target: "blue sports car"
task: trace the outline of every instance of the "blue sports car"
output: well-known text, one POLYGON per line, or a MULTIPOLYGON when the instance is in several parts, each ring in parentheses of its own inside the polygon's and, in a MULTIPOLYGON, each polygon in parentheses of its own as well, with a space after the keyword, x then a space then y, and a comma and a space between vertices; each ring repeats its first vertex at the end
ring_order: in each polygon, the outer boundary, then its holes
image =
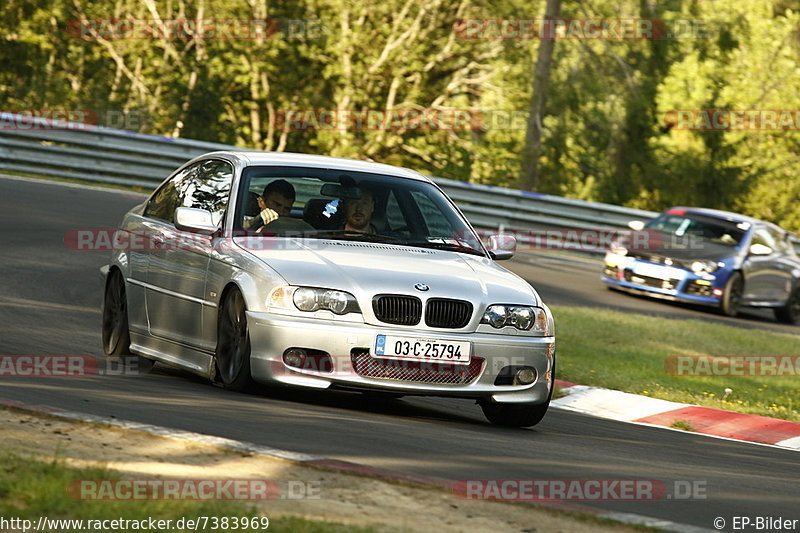
POLYGON ((730 316, 735 316, 741 306, 772 308, 778 321, 795 324, 800 323, 800 260, 790 240, 791 234, 771 223, 729 212, 701 208, 673 207, 646 222, 632 221, 629 225, 633 231, 623 242, 620 238, 605 256, 602 280, 612 288, 659 298, 711 306, 730 316))

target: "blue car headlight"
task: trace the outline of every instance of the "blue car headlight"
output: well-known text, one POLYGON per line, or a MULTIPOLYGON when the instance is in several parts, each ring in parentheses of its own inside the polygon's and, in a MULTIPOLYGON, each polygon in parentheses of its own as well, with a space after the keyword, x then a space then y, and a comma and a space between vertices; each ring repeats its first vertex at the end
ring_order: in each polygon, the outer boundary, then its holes
POLYGON ((694 261, 691 265, 691 269, 694 273, 698 274, 705 273, 711 273, 717 270, 719 267, 718 263, 714 261, 694 261))

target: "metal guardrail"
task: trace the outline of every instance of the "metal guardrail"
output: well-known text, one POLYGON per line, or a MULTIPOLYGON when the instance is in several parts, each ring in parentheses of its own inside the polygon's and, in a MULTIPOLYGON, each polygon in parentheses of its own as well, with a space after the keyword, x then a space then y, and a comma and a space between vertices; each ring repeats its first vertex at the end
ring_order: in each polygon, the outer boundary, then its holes
MULTIPOLYGON (((145 134, 78 123, 46 120, 0 112, 0 170, 21 172, 36 175, 153 188, 184 162, 203 153, 219 150, 242 149, 223 144, 145 134)), ((549 229, 604 230, 625 229, 628 221, 635 219, 646 220, 655 216, 655 212, 536 193, 438 178, 432 178, 458 205, 473 225, 478 229, 545 230, 549 229)), ((548 239, 547 247, 560 247, 559 243, 548 239)), ((794 246, 800 246, 800 239, 794 246)))

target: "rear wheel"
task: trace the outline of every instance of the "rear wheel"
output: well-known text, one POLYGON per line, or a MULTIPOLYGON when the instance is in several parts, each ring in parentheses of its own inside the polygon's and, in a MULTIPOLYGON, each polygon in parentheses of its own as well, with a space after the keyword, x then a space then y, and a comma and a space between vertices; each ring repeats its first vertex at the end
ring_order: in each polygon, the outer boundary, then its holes
POLYGON ((724 294, 720 303, 720 312, 725 315, 733 317, 738 314, 744 290, 744 280, 740 272, 734 272, 729 278, 724 290, 724 294))
POLYGON ((246 390, 254 384, 250 371, 250 359, 251 349, 243 296, 239 290, 235 289, 228 292, 219 310, 218 323, 218 336, 216 354, 216 377, 223 387, 229 390, 238 391, 246 390))
POLYGON ((148 372, 154 366, 154 361, 140 356, 134 356, 130 350, 130 337, 127 308, 127 300, 123 278, 119 270, 113 270, 107 279, 104 297, 102 316, 102 338, 104 354, 111 360, 117 360, 121 358, 130 359, 136 362, 136 369, 140 372, 148 372))
POLYGON ((775 309, 774 312, 777 320, 784 323, 791 324, 800 324, 800 283, 798 283, 793 290, 785 306, 775 309))

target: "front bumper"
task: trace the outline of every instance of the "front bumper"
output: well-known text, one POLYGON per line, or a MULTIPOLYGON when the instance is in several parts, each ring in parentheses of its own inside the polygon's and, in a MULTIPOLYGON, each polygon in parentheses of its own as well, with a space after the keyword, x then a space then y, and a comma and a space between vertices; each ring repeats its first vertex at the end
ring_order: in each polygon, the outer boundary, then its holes
POLYGON ((720 305, 727 277, 718 273, 710 274, 706 273, 698 274, 680 267, 671 267, 635 258, 625 258, 611 254, 607 254, 601 279, 604 283, 624 291, 667 300, 684 302, 716 307, 720 305), (651 275, 642 274, 643 270, 651 275))
MULTIPOLYGON (((539 403, 546 401, 553 383, 552 369, 555 361, 555 338, 483 333, 457 333, 376 326, 367 324, 298 317, 248 311, 247 315, 251 341, 251 372, 254 380, 268 384, 279 384, 324 389, 333 388, 393 392, 408 395, 428 395, 483 399, 504 403, 532 402, 539 403), (437 383, 382 377, 368 377, 359 372, 354 357, 372 354, 377 334, 432 338, 448 341, 467 341, 471 342, 472 358, 482 358, 483 362, 475 378, 465 383, 437 383), (333 361, 333 371, 301 370, 290 367, 283 362, 283 354, 292 347, 328 354, 333 361), (495 381, 502 370, 509 366, 527 366, 536 369, 537 380, 529 385, 496 385, 495 381)), ((445 372, 462 370, 462 365, 426 363, 429 369, 435 367, 445 372)), ((402 364, 406 361, 390 360, 402 364)))

